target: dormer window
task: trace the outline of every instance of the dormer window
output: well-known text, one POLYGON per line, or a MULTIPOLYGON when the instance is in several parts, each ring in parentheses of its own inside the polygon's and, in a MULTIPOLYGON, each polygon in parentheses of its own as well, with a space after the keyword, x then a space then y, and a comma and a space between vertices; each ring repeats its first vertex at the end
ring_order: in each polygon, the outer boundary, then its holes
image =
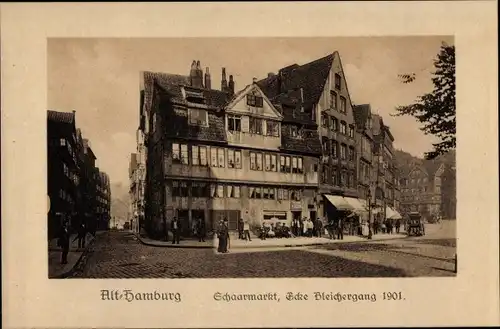
POLYGON ((263 106, 263 97, 249 94, 248 96, 247 94, 247 105, 255 107, 259 107, 262 108, 263 106))
POLYGON ((189 123, 190 125, 201 126, 208 126, 208 113, 206 110, 198 109, 189 109, 189 114, 188 112, 189 119, 189 123))

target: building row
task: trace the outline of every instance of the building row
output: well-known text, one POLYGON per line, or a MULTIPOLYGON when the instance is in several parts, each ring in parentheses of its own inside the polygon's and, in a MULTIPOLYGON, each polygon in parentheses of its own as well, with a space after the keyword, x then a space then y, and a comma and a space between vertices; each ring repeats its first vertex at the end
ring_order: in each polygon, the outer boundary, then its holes
POLYGON ((300 66, 296 64, 282 68, 263 79, 255 79, 236 93, 232 74, 227 81, 226 70, 222 68, 221 90, 212 89, 209 68, 203 73, 199 61, 193 61, 189 76, 164 73, 143 72, 137 150, 132 156, 130 169, 132 202, 138 205, 132 211, 142 218, 140 225, 151 235, 162 235, 164 228, 173 217, 178 217, 184 223, 183 228, 189 230, 194 219, 203 218, 210 228, 221 219, 228 218, 230 229, 236 229, 238 218, 246 218, 255 226, 267 221, 290 222, 294 219, 305 218, 333 220, 353 211, 369 222, 398 215, 400 189, 392 146, 394 138, 380 116, 373 114, 369 104, 357 105, 352 104, 339 53, 335 53, 300 66))
POLYGON ((50 205, 48 213, 48 238, 51 239, 57 236, 59 230, 64 222, 68 221, 73 229, 77 229, 81 224, 85 224, 90 231, 107 229, 110 215, 110 185, 109 176, 96 166, 96 156, 91 148, 89 140, 84 138, 80 129, 76 127, 76 112, 60 112, 48 110, 47 115, 47 143, 48 153, 47 180, 48 196, 50 205))

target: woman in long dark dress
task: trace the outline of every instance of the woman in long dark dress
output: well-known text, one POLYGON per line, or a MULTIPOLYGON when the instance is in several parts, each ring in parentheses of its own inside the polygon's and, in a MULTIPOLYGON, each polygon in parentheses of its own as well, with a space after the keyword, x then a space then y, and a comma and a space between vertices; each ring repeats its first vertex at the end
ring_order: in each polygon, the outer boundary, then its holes
POLYGON ((229 252, 228 251, 228 242, 229 236, 228 227, 228 223, 227 219, 224 219, 224 220, 221 224, 219 231, 219 241, 218 252, 225 253, 229 252))

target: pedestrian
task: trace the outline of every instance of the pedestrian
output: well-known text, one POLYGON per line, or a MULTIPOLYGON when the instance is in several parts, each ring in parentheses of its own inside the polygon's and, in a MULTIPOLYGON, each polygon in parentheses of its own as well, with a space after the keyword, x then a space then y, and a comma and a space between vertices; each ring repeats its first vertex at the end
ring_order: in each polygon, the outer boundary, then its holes
POLYGON ((318 217, 316 221, 317 234, 318 235, 316 236, 321 238, 323 234, 323 224, 322 220, 318 217))
POLYGON ((69 252, 70 242, 70 240, 69 221, 64 221, 61 228, 59 233, 59 237, 57 243, 59 247, 61 247, 62 251, 61 258, 61 264, 66 264, 68 263, 67 258, 69 252))
POLYGON ((227 218, 226 220, 225 218, 219 228, 218 235, 219 242, 218 245, 218 252, 223 253, 227 253, 228 251, 229 234, 227 218))
POLYGON ((308 219, 307 222, 307 236, 311 238, 313 237, 313 233, 314 225, 311 219, 308 219))
POLYGON ((299 225, 298 236, 303 236, 304 234, 305 225, 304 221, 305 217, 304 219, 300 219, 299 221, 299 225))
POLYGON ((197 220, 197 230, 199 242, 205 242, 206 228, 205 222, 203 218, 199 217, 197 220))
POLYGON ((79 228, 78 226, 77 236, 73 239, 72 243, 73 242, 76 240, 78 240, 78 248, 81 249, 85 248, 86 237, 87 233, 87 229, 84 223, 80 223, 79 228))
POLYGON ((243 235, 244 227, 243 229, 244 223, 242 218, 239 218, 238 223, 238 239, 243 239, 243 235))
POLYGON ((180 222, 177 218, 175 216, 171 222, 171 230, 173 234, 173 239, 172 244, 180 244, 180 235, 181 227, 180 222))
POLYGON ((400 233, 401 219, 398 218, 396 221, 396 233, 398 234, 400 233))
POLYGON ((251 241, 250 232, 250 227, 248 221, 249 220, 245 220, 243 224, 243 236, 245 240, 250 241, 251 241))
POLYGON ((337 239, 342 240, 343 240, 344 222, 343 218, 339 218, 337 224, 337 239))

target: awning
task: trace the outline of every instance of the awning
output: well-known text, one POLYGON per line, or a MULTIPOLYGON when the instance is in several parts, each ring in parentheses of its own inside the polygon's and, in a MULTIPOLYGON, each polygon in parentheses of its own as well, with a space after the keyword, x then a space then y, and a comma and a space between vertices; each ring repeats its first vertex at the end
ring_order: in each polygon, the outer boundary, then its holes
POLYGON ((350 205, 344 197, 340 196, 339 196, 324 194, 324 197, 338 210, 352 210, 355 208, 354 207, 350 205))
POLYGON ((366 205, 362 205, 364 204, 360 201, 365 201, 356 198, 346 197, 343 198, 353 207, 353 212, 358 213, 364 213, 368 211, 366 205))
POLYGON ((388 210, 386 210, 386 217, 390 219, 402 219, 402 216, 395 210, 390 207, 387 207, 388 210))

